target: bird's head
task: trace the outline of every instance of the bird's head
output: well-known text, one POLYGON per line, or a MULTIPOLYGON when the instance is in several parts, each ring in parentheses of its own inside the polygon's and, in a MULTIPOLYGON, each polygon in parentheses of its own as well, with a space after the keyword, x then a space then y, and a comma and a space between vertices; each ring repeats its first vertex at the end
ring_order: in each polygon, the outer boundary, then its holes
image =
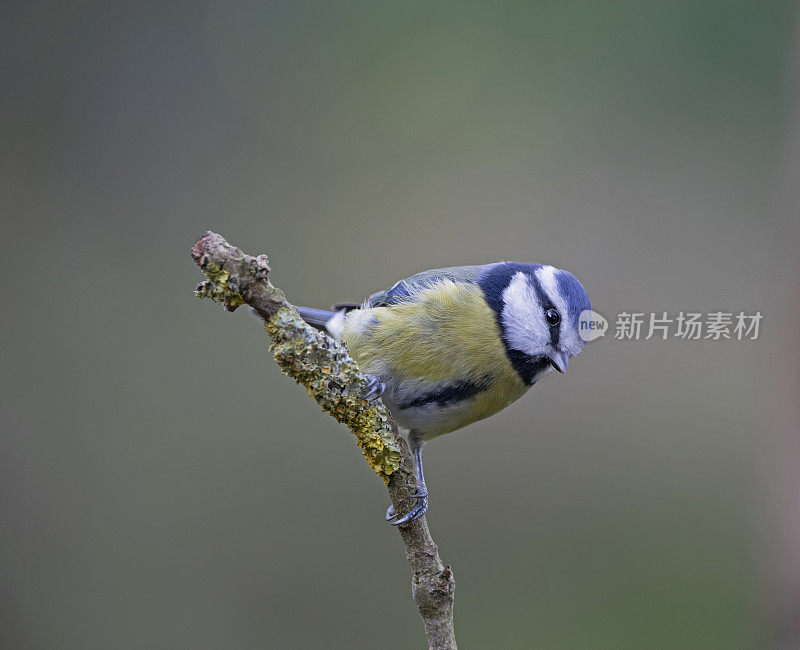
POLYGON ((562 373, 566 372, 570 358, 580 353, 585 344, 579 334, 579 316, 582 311, 591 309, 588 293, 571 273, 546 265, 504 262, 494 266, 480 282, 488 303, 494 309, 509 359, 525 383, 532 384, 543 374, 554 368, 562 373))

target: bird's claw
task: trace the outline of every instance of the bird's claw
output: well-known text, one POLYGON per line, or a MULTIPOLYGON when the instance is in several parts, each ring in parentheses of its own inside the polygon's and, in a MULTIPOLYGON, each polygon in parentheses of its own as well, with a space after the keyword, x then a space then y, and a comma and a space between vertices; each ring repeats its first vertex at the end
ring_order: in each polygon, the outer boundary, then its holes
POLYGON ((408 513, 396 519, 394 518, 399 516, 395 512, 394 506, 390 504, 386 514, 386 520, 393 526, 403 525, 412 522, 425 514, 428 508, 428 496, 427 492, 419 492, 409 496, 417 501, 408 513))
POLYGON ((370 401, 376 400, 382 395, 386 388, 386 385, 377 376, 368 374, 366 376, 368 379, 366 386, 366 391, 364 395, 364 399, 370 401))

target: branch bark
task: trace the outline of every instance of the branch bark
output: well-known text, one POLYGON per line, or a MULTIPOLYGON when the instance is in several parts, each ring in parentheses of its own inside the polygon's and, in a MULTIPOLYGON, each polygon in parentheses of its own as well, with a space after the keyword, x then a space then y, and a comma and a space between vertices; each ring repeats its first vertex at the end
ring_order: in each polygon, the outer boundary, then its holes
MULTIPOLYGON (((406 442, 380 400, 369 402, 363 398, 367 380, 349 355, 345 346, 306 324, 287 301, 282 291, 269 281, 269 261, 266 255, 251 257, 227 242, 219 235, 209 231, 191 248, 191 256, 205 274, 206 280, 197 286, 196 295, 221 303, 230 312, 245 304, 249 305, 263 318, 272 342, 273 353, 283 372, 305 386, 307 391, 325 410, 352 430, 368 464, 384 481, 396 512, 404 512, 413 505, 410 495, 416 492, 413 460, 406 442)), ((423 620, 430 650, 457 650, 453 625, 454 579, 451 567, 443 565, 425 519, 421 517, 407 525, 398 527, 412 571, 412 593, 423 620)))

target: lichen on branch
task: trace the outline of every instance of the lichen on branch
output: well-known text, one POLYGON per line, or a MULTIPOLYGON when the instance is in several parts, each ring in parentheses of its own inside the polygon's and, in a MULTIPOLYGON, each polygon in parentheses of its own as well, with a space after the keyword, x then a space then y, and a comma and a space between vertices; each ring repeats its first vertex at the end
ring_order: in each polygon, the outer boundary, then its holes
POLYGON ((208 298, 223 305, 229 311, 233 311, 238 307, 246 303, 243 296, 236 291, 230 286, 228 281, 230 276, 229 272, 221 268, 213 262, 208 262, 203 270, 207 280, 199 284, 195 291, 195 295, 200 298, 208 298))
MULTIPOLYGON (((272 342, 271 349, 282 371, 304 386, 309 396, 315 399, 325 411, 350 428, 368 464, 386 484, 400 465, 401 451, 389 413, 379 400, 368 402, 364 398, 367 380, 347 351, 345 346, 306 324, 287 303, 266 321, 266 328, 272 342)), ((206 261, 203 271, 207 279, 198 285, 194 295, 223 304, 228 311, 233 311, 247 301, 240 293, 238 283, 232 280, 229 272, 213 261, 206 261)))
POLYGON ((304 386, 308 394, 337 420, 347 425, 354 434, 369 466, 388 484, 389 478, 399 467, 401 454, 400 447, 394 437, 390 416, 384 405, 378 400, 369 402, 363 398, 366 388, 366 380, 344 345, 324 335, 308 325, 292 310, 283 308, 268 321, 266 328, 272 341, 271 347, 275 359, 282 371, 304 386))

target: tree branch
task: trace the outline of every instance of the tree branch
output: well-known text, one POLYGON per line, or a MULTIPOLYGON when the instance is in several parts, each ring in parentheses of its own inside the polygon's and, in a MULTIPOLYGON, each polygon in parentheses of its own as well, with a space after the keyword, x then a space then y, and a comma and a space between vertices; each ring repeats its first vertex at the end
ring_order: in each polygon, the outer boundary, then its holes
MULTIPOLYGON (((191 255, 208 279, 197 286, 196 295, 220 302, 230 312, 244 304, 250 305, 265 321, 275 359, 283 371, 305 387, 308 393, 331 415, 348 426, 354 434, 368 464, 384 481, 396 512, 406 512, 413 504, 410 496, 416 492, 413 461, 407 444, 382 402, 364 400, 367 380, 342 344, 306 324, 286 300, 282 291, 273 286, 268 277, 270 270, 266 254, 252 257, 226 242, 221 236, 209 231, 191 248, 191 255)), ((404 526, 398 526, 412 571, 412 593, 423 620, 430 650, 456 650, 453 622, 454 579, 451 567, 443 565, 425 519, 422 517, 404 526)))

